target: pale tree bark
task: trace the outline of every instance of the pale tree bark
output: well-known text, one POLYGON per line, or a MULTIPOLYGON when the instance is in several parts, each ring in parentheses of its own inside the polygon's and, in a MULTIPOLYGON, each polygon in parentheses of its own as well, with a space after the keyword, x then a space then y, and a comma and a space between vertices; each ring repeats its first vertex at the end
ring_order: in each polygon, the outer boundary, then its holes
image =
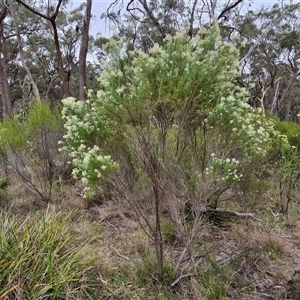
POLYGON ((0 13, 0 84, 1 106, 2 104, 1 118, 2 118, 6 116, 13 118, 13 109, 10 91, 8 77, 7 61, 7 57, 6 40, 4 34, 4 20, 7 15, 8 11, 8 10, 5 6, 0 13))
POLYGON ((271 108, 270 110, 273 115, 278 115, 278 103, 277 98, 278 100, 280 90, 279 89, 280 82, 281 78, 279 78, 276 82, 276 86, 274 86, 272 95, 273 93, 271 108))
POLYGON ((86 94, 85 90, 86 84, 86 64, 88 48, 89 36, 89 30, 91 17, 92 1, 93 0, 87 0, 85 15, 81 29, 81 43, 79 57, 79 96, 80 100, 82 100, 86 99, 86 94))
POLYGON ((15 6, 13 1, 9 0, 8 3, 8 7, 10 11, 10 14, 14 22, 15 32, 16 34, 19 51, 20 60, 24 69, 25 69, 27 76, 28 76, 31 87, 34 97, 35 100, 39 101, 41 100, 38 88, 34 80, 31 72, 26 63, 23 48, 21 35, 17 16, 16 15, 15 6))
POLYGON ((252 54, 258 46, 267 36, 269 32, 275 28, 276 28, 276 26, 284 17, 288 12, 294 9, 294 8, 295 7, 291 6, 286 9, 282 11, 280 15, 272 21, 269 25, 257 39, 254 44, 253 44, 245 55, 241 58, 240 63, 241 64, 243 64, 252 54))
POLYGON ((292 74, 287 84, 287 86, 284 91, 283 91, 279 101, 282 103, 285 101, 286 101, 286 106, 285 117, 285 121, 288 121, 290 118, 290 114, 293 103, 292 91, 294 86, 294 84, 297 78, 300 74, 298 71, 297 71, 292 74))
POLYGON ((58 65, 60 78, 62 82, 63 86, 64 93, 64 97, 68 97, 69 95, 69 84, 68 79, 65 72, 63 60, 63 57, 60 45, 57 26, 56 21, 60 8, 62 4, 63 0, 58 0, 54 13, 50 16, 48 12, 47 15, 41 13, 23 1, 19 0, 15 0, 16 2, 20 4, 33 13, 50 22, 51 25, 53 30, 53 35, 55 47, 57 55, 58 65))

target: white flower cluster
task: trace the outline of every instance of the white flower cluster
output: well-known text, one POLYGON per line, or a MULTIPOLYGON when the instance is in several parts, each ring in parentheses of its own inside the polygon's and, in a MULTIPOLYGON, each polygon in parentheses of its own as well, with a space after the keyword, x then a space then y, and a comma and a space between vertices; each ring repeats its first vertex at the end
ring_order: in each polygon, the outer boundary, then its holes
POLYGON ((238 168, 239 162, 237 159, 233 158, 228 158, 224 159, 216 158, 214 153, 212 153, 211 156, 212 158, 210 167, 206 168, 206 175, 217 174, 222 176, 223 177, 217 179, 218 182, 239 182, 243 175, 238 173, 238 168))
POLYGON ((71 153, 71 155, 73 158, 72 163, 74 167, 72 174, 74 178, 79 179, 87 185, 87 189, 86 187, 83 194, 84 197, 88 197, 91 191, 91 187, 96 187, 97 183, 106 178, 107 175, 118 168, 118 165, 112 160, 110 156, 104 156, 100 154, 100 149, 97 145, 92 148, 87 147, 82 144, 77 150, 71 153))
POLYGON ((84 106, 90 104, 90 99, 86 102, 80 101, 70 97, 62 100, 64 106, 62 112, 62 116, 65 122, 64 125, 66 133, 63 137, 66 143, 60 142, 60 144, 65 144, 61 149, 67 150, 70 155, 73 168, 72 174, 74 178, 79 179, 87 185, 82 196, 87 197, 91 195, 93 191, 97 190, 97 184, 107 177, 111 173, 117 170, 118 166, 117 163, 112 160, 111 156, 101 154, 101 150, 98 145, 88 146, 89 142, 89 139, 96 141, 100 129, 104 130, 109 126, 102 117, 98 115, 96 107, 92 106, 88 111, 84 106))
POLYGON ((220 101, 216 105, 215 109, 211 111, 209 116, 208 121, 214 124, 218 124, 225 127, 227 131, 230 130, 232 139, 237 139, 242 143, 244 151, 246 157, 258 156, 262 157, 266 155, 272 143, 272 138, 278 134, 274 129, 274 125, 273 121, 264 115, 261 109, 253 109, 247 102, 246 92, 244 89, 235 90, 235 95, 229 95, 226 97, 222 97, 220 101))

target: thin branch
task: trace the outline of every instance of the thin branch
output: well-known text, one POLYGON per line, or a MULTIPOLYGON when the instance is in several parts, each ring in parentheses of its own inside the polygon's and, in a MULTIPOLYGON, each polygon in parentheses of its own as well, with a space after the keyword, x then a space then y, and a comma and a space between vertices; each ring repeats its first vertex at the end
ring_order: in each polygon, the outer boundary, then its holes
POLYGON ((139 22, 144 23, 144 22, 140 20, 137 16, 134 15, 131 11, 137 10, 143 14, 144 17, 145 13, 139 8, 138 7, 130 8, 130 6, 133 2, 135 0, 131 0, 127 5, 126 9, 130 14, 133 18, 139 22))
POLYGON ((36 10, 32 7, 20 0, 15 0, 15 1, 23 6, 33 13, 36 14, 41 17, 48 20, 49 21, 51 21, 51 17, 48 16, 43 14, 36 10))
POLYGON ((242 2, 244 0, 236 0, 238 1, 229 6, 226 5, 226 7, 224 9, 219 15, 217 19, 219 20, 229 11, 234 8, 242 2))
POLYGON ((110 4, 107 10, 108 16, 109 14, 109 10, 120 0, 116 0, 110 4))
POLYGON ((220 209, 202 209, 198 212, 203 213, 220 213, 229 214, 233 216, 240 217, 249 217, 254 219, 260 222, 262 222, 262 220, 256 217, 254 213, 245 213, 241 212, 231 211, 220 209))
MULTIPOLYGON (((182 262, 188 250, 188 248, 187 248, 189 245, 190 244, 191 240, 189 240, 187 244, 189 244, 186 246, 185 246, 178 260, 174 269, 174 273, 176 274, 178 272, 180 265, 182 262)), ((175 282, 174 286, 176 284, 175 282)))
POLYGON ((149 8, 146 0, 138 0, 139 2, 143 7, 147 13, 150 18, 151 19, 158 30, 163 38, 166 36, 165 31, 161 24, 159 23, 158 19, 154 16, 153 11, 149 8))
POLYGON ((55 20, 59 12, 60 7, 62 3, 62 0, 59 0, 54 13, 51 18, 53 20, 55 20))

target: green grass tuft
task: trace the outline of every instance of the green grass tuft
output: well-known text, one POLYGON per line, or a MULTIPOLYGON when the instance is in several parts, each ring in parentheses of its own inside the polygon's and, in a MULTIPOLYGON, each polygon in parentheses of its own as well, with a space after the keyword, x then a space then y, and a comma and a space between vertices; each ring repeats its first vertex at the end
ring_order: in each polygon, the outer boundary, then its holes
POLYGON ((63 216, 59 214, 52 215, 47 212, 42 215, 37 214, 33 217, 27 217, 22 220, 11 215, 1 214, 0 229, 0 299, 4 294, 7 299, 84 299, 92 292, 92 281, 86 279, 93 259, 91 255, 86 255, 85 250, 86 242, 77 242, 70 234, 69 225, 71 221, 69 216, 63 216))

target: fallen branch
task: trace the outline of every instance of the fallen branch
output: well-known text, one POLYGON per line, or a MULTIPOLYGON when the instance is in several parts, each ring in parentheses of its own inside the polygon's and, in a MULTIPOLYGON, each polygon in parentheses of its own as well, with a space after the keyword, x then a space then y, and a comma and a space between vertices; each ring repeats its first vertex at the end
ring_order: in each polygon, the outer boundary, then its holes
POLYGON ((118 256, 128 261, 130 261, 130 258, 121 254, 120 254, 118 250, 111 246, 112 249, 116 252, 118 256))
POLYGON ((197 275, 193 273, 190 273, 182 275, 179 277, 174 281, 173 282, 171 285, 171 287, 174 287, 177 283, 178 285, 179 281, 187 277, 190 277, 195 275, 197 275))
POLYGON ((216 261, 220 267, 225 267, 231 263, 229 262, 231 262, 238 257, 244 252, 242 251, 238 251, 240 252, 234 253, 224 258, 220 259, 216 261))
POLYGON ((114 225, 111 223, 107 221, 105 223, 110 226, 113 227, 117 232, 118 230, 118 228, 114 225))
POLYGON ((229 218, 240 217, 247 217, 255 219, 257 221, 261 222, 262 220, 256 217, 254 213, 245 213, 241 212, 231 211, 220 209, 205 209, 207 208, 199 210, 201 211, 199 212, 204 215, 208 215, 210 216, 217 215, 221 217, 229 218))

